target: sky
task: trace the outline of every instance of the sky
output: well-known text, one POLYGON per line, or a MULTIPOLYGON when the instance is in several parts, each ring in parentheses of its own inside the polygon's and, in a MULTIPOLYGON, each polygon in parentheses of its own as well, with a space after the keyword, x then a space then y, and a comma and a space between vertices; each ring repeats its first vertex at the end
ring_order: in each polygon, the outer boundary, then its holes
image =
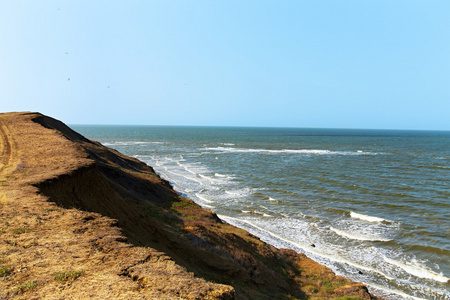
POLYGON ((82 0, 0 0, 0 112, 19 111, 37 111, 71 124, 178 125, 398 129, 450 130, 450 1, 408 0, 150 0, 143 1, 82 0))

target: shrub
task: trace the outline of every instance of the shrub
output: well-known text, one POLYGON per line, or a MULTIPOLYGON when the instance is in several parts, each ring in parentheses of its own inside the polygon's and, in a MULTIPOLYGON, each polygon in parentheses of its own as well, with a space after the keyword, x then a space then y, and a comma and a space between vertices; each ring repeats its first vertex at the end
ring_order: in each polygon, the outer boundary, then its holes
POLYGON ((21 294, 27 291, 35 289, 37 287, 38 283, 34 281, 30 281, 22 284, 18 286, 17 287, 17 293, 20 294, 21 294))
POLYGON ((12 268, 10 267, 4 266, 0 266, 0 277, 4 277, 10 274, 12 270, 12 268))
POLYGON ((16 234, 21 234, 26 232, 26 229, 22 227, 17 228, 13 229, 13 232, 16 234))
POLYGON ((319 291, 317 287, 313 285, 308 285, 304 287, 304 290, 310 293, 317 293, 319 291))
POLYGON ((55 274, 54 279, 56 281, 65 281, 74 280, 84 274, 84 271, 70 271, 68 272, 59 272, 55 274))

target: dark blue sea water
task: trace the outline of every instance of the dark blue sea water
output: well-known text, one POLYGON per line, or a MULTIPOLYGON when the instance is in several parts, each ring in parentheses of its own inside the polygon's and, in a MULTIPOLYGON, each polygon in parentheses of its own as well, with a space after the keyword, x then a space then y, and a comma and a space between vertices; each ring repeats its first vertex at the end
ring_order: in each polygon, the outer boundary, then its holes
POLYGON ((223 220, 247 230, 274 246, 294 249, 333 269, 336 273, 368 285, 372 293, 391 299, 450 299, 450 132, 363 130, 254 128, 127 126, 79 126, 71 126, 87 137, 96 140, 125 154, 136 157, 154 167, 158 174, 172 183, 176 190, 217 213, 223 220))

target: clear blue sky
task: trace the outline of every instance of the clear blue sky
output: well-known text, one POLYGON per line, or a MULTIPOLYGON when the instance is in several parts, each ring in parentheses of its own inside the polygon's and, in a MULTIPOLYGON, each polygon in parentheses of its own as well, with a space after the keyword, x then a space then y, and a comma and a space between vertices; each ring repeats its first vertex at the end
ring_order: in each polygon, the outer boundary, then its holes
POLYGON ((38 111, 71 124, 121 124, 259 126, 450 130, 450 1, 406 0, 300 0, 280 1, 212 0, 146 1, 76 0, 70 1, 0 0, 0 111, 38 111))

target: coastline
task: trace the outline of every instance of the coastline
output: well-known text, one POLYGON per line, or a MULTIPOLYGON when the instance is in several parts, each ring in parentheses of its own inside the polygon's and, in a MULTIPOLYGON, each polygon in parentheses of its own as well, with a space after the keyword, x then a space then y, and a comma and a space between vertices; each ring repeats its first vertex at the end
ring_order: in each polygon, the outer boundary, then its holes
POLYGON ((214 213, 177 194, 167 181, 163 180, 146 164, 81 136, 57 120, 35 113, 12 113, 0 115, 2 131, 1 203, 4 221, 1 230, 3 238, 1 264, 5 274, 0 282, 0 296, 6 299, 45 295, 64 295, 72 297, 87 295, 102 297, 113 294, 119 299, 172 299, 176 297, 184 299, 331 299, 347 296, 353 299, 374 299, 365 286, 334 274, 331 270, 292 250, 278 249, 263 242, 254 235, 220 220, 214 213), (78 275, 61 282, 55 279, 57 272, 79 271, 78 275))

